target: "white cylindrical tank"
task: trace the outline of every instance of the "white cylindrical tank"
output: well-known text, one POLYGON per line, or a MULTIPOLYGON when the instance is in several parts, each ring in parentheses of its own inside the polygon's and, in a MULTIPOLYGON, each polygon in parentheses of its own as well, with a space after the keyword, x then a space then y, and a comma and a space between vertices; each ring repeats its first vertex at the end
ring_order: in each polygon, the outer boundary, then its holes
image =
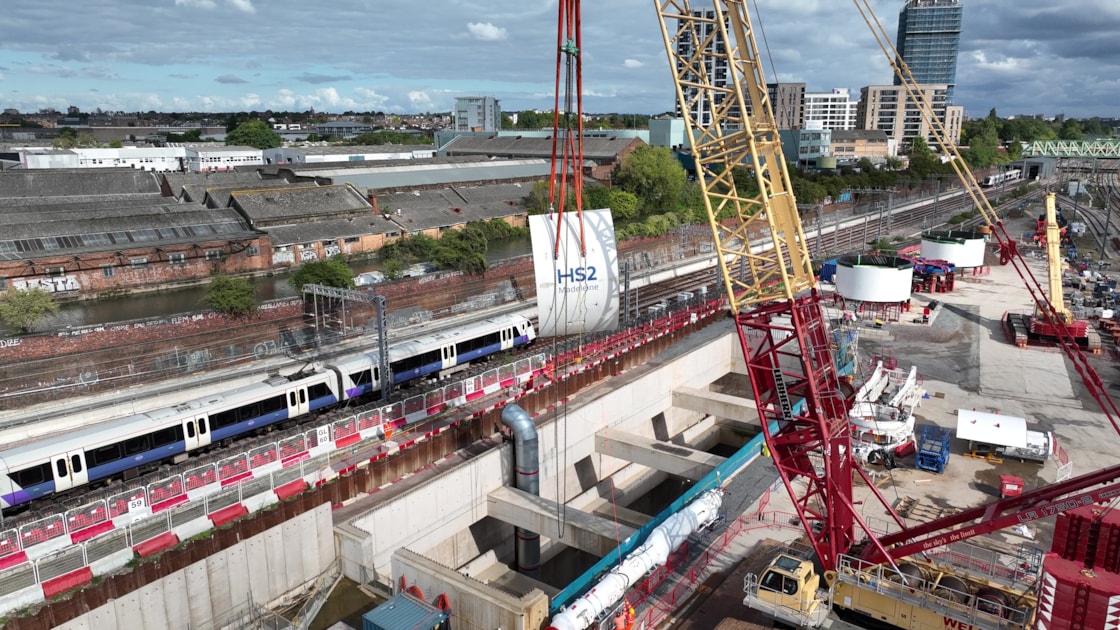
POLYGON ((908 300, 911 294, 914 262, 900 257, 877 255, 854 255, 837 258, 835 285, 837 293, 846 299, 870 302, 902 302, 908 300))
POLYGON ((921 257, 928 260, 942 260, 953 263, 957 268, 970 268, 983 266, 986 247, 985 235, 978 231, 970 230, 951 230, 953 231, 927 232, 922 235, 921 248, 921 257))

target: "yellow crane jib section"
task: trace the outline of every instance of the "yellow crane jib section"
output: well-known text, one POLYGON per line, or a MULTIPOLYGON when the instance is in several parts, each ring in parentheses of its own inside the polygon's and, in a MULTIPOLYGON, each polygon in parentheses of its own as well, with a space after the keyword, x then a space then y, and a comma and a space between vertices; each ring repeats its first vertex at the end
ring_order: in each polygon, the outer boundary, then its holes
MULTIPOLYGON (((1056 315, 1067 324, 1072 321, 1072 314, 1066 309, 1064 301, 1064 292, 1062 284, 1062 261, 1060 249, 1061 235, 1056 214, 1056 193, 1050 192, 1045 196, 1046 236, 1046 247, 1050 303, 1056 315)), ((1046 320, 1050 319, 1049 315, 1036 308, 1036 317, 1046 320)))
POLYGON ((755 304, 790 298, 814 287, 816 282, 757 48, 746 5, 741 1, 710 0, 693 6, 688 0, 655 0, 679 104, 718 253, 722 274, 734 313, 755 304))

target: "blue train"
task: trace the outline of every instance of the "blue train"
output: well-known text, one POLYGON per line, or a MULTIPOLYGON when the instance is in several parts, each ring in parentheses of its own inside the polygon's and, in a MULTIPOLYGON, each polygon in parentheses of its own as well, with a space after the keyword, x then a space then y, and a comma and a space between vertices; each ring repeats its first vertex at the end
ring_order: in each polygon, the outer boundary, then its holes
MULTIPOLYGON (((379 392, 382 386, 380 353, 372 350, 332 360, 321 369, 289 376, 276 376, 260 382, 137 415, 101 422, 88 428, 60 434, 0 452, 0 506, 5 512, 49 495, 168 462, 182 462, 192 451, 345 402, 379 392)), ((537 335, 530 321, 520 316, 507 314, 392 345, 389 351, 390 378, 394 386, 460 369, 477 360, 533 342, 537 335)))

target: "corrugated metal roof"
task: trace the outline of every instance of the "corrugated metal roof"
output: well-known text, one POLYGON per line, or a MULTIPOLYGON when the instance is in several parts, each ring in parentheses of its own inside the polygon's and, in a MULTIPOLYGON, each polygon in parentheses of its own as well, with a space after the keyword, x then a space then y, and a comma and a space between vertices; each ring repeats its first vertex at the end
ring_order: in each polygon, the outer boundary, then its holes
POLYGON ((398 593, 383 604, 363 615, 363 628, 375 628, 379 630, 429 630, 437 626, 447 619, 447 613, 414 598, 406 593, 398 593))
MULTIPOLYGON (((551 137, 501 136, 497 134, 485 136, 459 136, 441 148, 441 152, 451 155, 477 154, 500 156, 551 158, 554 151, 560 150, 560 144, 554 145, 551 137)), ((610 136, 611 137, 584 137, 583 142, 583 154, 585 159, 612 162, 633 143, 646 144, 638 138, 610 136)))
POLYGON ((273 245, 277 246, 353 237, 359 237, 363 235, 383 234, 401 231, 401 227, 392 221, 385 219, 379 215, 369 214, 364 216, 357 217, 353 220, 339 220, 319 221, 264 227, 260 229, 270 235, 273 245))
POLYGON ((154 173, 128 168, 97 168, 93 169, 44 169, 5 171, 0 172, 0 198, 13 197, 44 197, 89 195, 95 190, 99 195, 114 194, 158 194, 161 190, 154 173))
POLYGON ((351 187, 339 185, 324 186, 306 185, 270 190, 243 190, 230 192, 233 204, 259 226, 298 220, 309 221, 315 219, 346 218, 355 214, 371 212, 371 204, 351 187))
POLYGON ((295 171, 301 175, 305 171, 315 176, 330 178, 333 184, 348 183, 360 190, 392 188, 396 189, 444 184, 452 185, 466 182, 497 181, 512 179, 547 178, 550 173, 550 162, 543 160, 495 160, 478 162, 406 165, 380 168, 323 170, 306 168, 295 171))
POLYGON ((1026 420, 1022 418, 963 409, 958 409, 957 437, 968 441, 1001 446, 1023 448, 1027 445, 1027 433, 1026 420))

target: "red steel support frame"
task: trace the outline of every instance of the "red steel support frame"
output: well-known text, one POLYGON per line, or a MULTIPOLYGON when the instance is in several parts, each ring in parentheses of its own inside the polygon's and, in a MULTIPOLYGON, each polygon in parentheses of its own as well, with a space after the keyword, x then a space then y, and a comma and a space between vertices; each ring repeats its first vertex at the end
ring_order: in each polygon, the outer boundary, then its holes
MULTIPOLYGON (((854 461, 850 452, 851 433, 847 402, 842 395, 831 350, 828 327, 821 308, 819 294, 814 291, 790 300, 767 304, 736 316, 737 328, 762 426, 771 455, 814 550, 824 566, 830 567, 858 541, 860 531, 871 532, 852 500, 852 474, 862 475, 882 505, 890 505, 854 461), (796 401, 804 399, 804 405, 798 406, 796 401)), ((888 556, 873 535, 869 541, 884 555, 888 556)))

